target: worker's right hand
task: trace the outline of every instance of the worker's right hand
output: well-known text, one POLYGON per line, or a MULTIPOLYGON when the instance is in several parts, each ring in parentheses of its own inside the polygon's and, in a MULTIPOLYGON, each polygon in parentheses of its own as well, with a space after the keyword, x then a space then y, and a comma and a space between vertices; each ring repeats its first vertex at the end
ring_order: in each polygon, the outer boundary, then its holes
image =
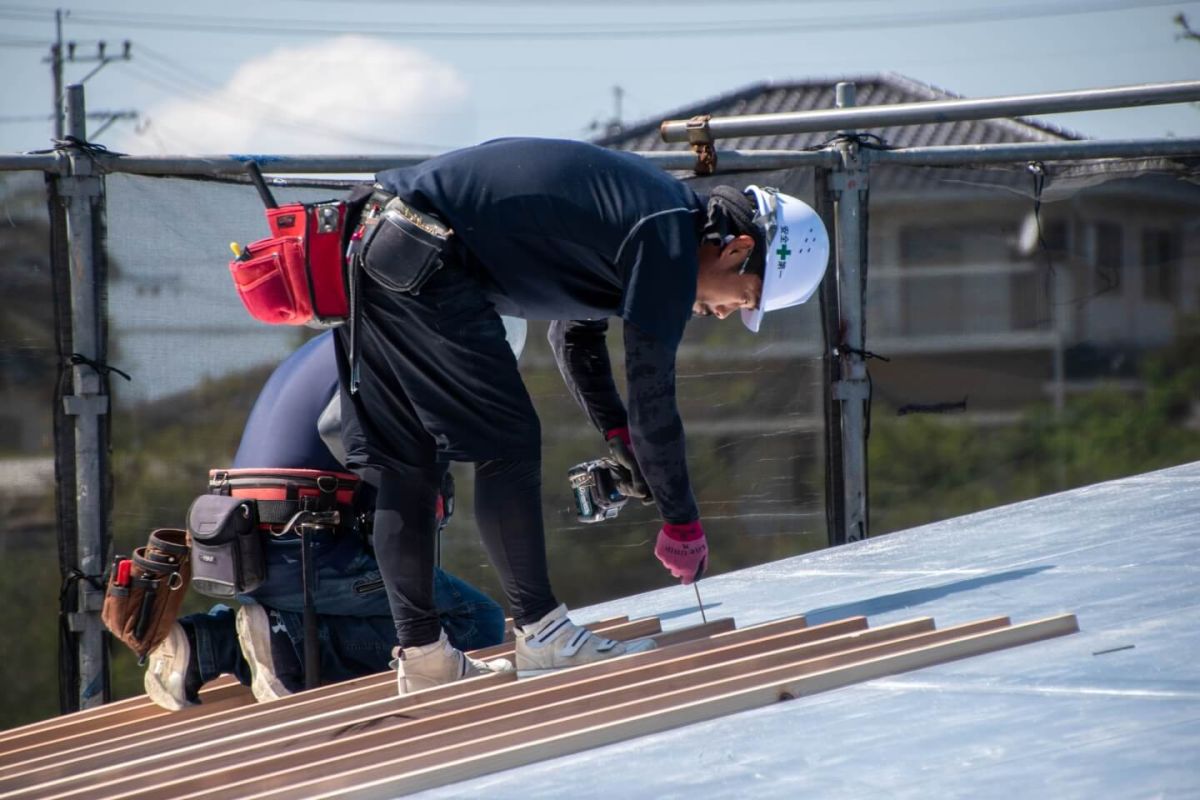
POLYGON ((626 427, 609 430, 605 435, 611 455, 617 466, 613 471, 618 491, 627 497, 638 498, 648 503, 654 501, 651 492, 643 476, 633 451, 629 429, 626 427))
POLYGON ((655 548, 655 555, 665 568, 685 586, 701 578, 707 566, 708 548, 705 534, 699 520, 690 523, 680 524, 665 523, 659 533, 655 548))

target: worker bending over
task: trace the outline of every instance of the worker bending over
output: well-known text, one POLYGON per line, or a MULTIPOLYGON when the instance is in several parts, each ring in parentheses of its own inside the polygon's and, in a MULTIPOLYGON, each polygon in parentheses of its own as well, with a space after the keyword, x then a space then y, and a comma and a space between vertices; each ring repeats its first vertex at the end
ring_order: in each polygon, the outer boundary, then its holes
POLYGON ((740 309, 747 326, 756 331, 764 311, 798 304, 811 296, 823 273, 829 244, 818 217, 800 201, 769 189, 719 187, 707 199, 639 157, 573 141, 504 139, 438 156, 419 165, 384 171, 364 209, 351 251, 361 260, 355 319, 335 331, 343 408, 351 408, 362 437, 346 443, 349 466, 379 470, 374 542, 399 642, 398 685, 401 693, 508 666, 471 660, 455 647, 438 612, 434 576, 435 510, 438 488, 450 461, 474 462, 476 516, 486 549, 500 577, 517 626, 516 669, 531 672, 571 666, 653 647, 652 641, 617 643, 576 627, 550 587, 545 550, 541 497, 541 433, 539 421, 506 342, 500 315, 556 321, 549 329, 554 351, 572 393, 624 464, 636 472, 664 518, 653 551, 670 573, 687 584, 701 575, 709 549, 688 475, 684 432, 675 400, 675 353, 692 314, 725 317, 740 309), (623 319, 628 406, 617 395, 604 341, 608 317, 623 319))

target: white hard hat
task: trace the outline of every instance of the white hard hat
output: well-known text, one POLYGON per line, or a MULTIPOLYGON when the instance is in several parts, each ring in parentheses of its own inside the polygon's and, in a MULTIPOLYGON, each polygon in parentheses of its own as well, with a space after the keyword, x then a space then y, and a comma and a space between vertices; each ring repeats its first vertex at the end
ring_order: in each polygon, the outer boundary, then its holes
POLYGON ((744 191, 755 199, 758 211, 755 221, 763 230, 766 247, 761 300, 755 310, 741 310, 742 321, 750 331, 758 333, 764 312, 790 307, 806 302, 817 289, 825 272, 830 250, 828 233, 818 214, 803 201, 769 187, 763 188, 751 185, 744 191))

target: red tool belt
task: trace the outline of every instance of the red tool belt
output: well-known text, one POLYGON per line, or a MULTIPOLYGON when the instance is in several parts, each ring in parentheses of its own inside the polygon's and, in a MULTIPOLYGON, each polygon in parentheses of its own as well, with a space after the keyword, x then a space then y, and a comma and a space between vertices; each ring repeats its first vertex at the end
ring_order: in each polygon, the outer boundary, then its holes
POLYGON ((255 591, 268 578, 264 538, 269 535, 295 534, 312 525, 331 530, 345 530, 355 526, 353 501, 359 478, 353 474, 299 469, 216 469, 209 472, 209 493, 195 499, 188 511, 187 530, 193 558, 192 586, 201 593, 218 598, 228 598, 255 591))
POLYGON ((248 468, 244 469, 214 469, 209 472, 209 493, 253 500, 257 508, 257 518, 260 529, 278 533, 299 511, 342 511, 342 525, 350 524, 353 501, 360 479, 355 474, 317 470, 248 468))
POLYGON ((342 247, 347 211, 346 203, 341 200, 312 204, 293 204, 267 209, 266 215, 274 237, 252 242, 229 264, 237 293, 251 316, 269 324, 302 325, 321 328, 334 327, 345 322, 350 312, 346 275, 346 262, 342 247))

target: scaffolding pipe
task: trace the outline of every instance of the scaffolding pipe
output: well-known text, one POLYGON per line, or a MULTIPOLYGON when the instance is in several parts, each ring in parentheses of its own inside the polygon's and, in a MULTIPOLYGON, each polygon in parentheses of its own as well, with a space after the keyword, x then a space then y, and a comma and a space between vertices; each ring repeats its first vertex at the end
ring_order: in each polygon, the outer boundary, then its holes
MULTIPOLYGON (((77 536, 77 569, 85 576, 98 576, 104 571, 103 554, 106 514, 100 438, 101 418, 108 413, 108 401, 99 372, 92 366, 80 362, 73 366, 73 395, 63 399, 66 413, 74 417, 77 536)), ((101 313, 96 276, 93 205, 101 195, 100 178, 92 174, 92 163, 87 155, 71 153, 69 174, 59 178, 60 193, 66 200, 73 351, 96 363, 102 362, 100 327, 101 313)), ((80 710, 100 705, 105 699, 104 645, 100 613, 104 593, 83 579, 78 582, 76 612, 69 617, 69 629, 77 635, 80 710)), ((87 131, 83 87, 76 84, 67 88, 68 134, 83 142, 87 131)))
MULTIPOLYGON (((1166 83, 975 99, 958 99, 861 107, 856 108, 750 115, 709 119, 703 127, 712 139, 870 128, 1096 110, 1199 101, 1200 97, 1200 81, 1180 81, 1166 83)), ((664 142, 688 142, 688 120, 667 120, 659 128, 664 142)))
MULTIPOLYGON (((829 387, 832 401, 840 404, 841 463, 834 466, 842 471, 842 529, 830 532, 830 541, 839 544, 862 540, 868 537, 866 416, 869 402, 869 383, 865 361, 865 282, 868 260, 865 221, 867 210, 869 166, 863 158, 859 143, 848 137, 836 145, 840 160, 831 173, 830 184, 834 197, 834 264, 838 297, 840 339, 829 356, 839 361, 838 379, 829 387)), ((854 83, 838 83, 837 102, 839 108, 852 107, 856 100, 854 83)))
POLYGON ((335 173, 370 174, 387 169, 418 164, 432 156, 426 155, 352 155, 330 156, 227 154, 203 156, 131 156, 101 155, 98 159, 106 172, 149 175, 192 176, 218 176, 229 175, 244 176, 247 164, 255 161, 264 173, 335 173))
MULTIPOLYGON (((722 173, 789 169, 794 168, 829 167, 840 161, 837 152, 832 147, 813 151, 793 150, 720 150, 716 171, 722 173)), ((667 171, 692 171, 696 165, 696 157, 690 151, 652 151, 634 153, 667 171)))
MULTIPOLYGON (((869 150, 872 162, 916 166, 947 166, 977 164, 1098 159, 1200 156, 1200 138, 1177 138, 944 146, 869 150)), ((249 156, 125 156, 94 154, 94 161, 101 172, 114 174, 125 173, 152 176, 243 176, 249 156)), ((416 164, 431 157, 414 155, 370 156, 262 156, 260 164, 266 172, 297 174, 371 174, 385 169, 416 164)), ((765 150, 720 150, 717 172, 721 173, 832 166, 840 160, 835 146, 813 151, 765 150)), ((36 171, 63 175, 68 162, 55 153, 37 154, 0 154, 0 171, 36 171)), ((666 171, 692 171, 696 158, 685 150, 675 151, 644 151, 635 153, 666 171)))
POLYGON ((38 171, 57 175, 65 173, 68 164, 55 153, 38 153, 34 154, 0 154, 0 171, 38 171))
POLYGON ((1200 156, 1200 138, 1180 138, 1176 139, 1138 139, 1095 141, 1066 141, 1059 143, 1037 143, 941 146, 872 151, 871 160, 877 163, 934 166, 944 166, 995 163, 1016 163, 1034 161, 1075 161, 1093 159, 1168 157, 1177 156, 1200 156))
MULTIPOLYGON (((310 174, 372 174, 387 169, 413 165, 428 159, 432 155, 314 156, 229 155, 191 156, 131 156, 99 153, 94 155, 95 162, 104 173, 155 176, 229 176, 244 177, 247 163, 255 161, 265 173, 310 174)), ((812 151, 771 150, 751 151, 730 150, 721 152, 720 172, 771 170, 833 165, 839 158, 833 149, 812 151)), ((56 154, 0 154, 0 171, 26 170, 59 173, 64 169, 56 154)), ((696 158, 685 150, 640 152, 636 153, 665 170, 692 171, 696 158)))

